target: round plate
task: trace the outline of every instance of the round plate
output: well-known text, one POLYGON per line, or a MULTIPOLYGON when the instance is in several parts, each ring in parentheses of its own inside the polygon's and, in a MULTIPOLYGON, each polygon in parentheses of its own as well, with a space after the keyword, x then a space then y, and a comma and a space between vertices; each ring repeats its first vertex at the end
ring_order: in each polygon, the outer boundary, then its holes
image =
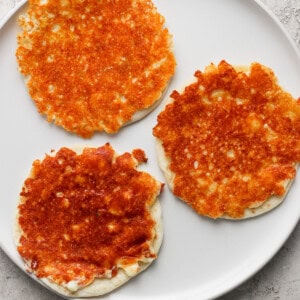
MULTIPOLYGON (((43 157, 45 152, 65 146, 84 145, 100 146, 109 141, 119 153, 137 148, 145 149, 149 159, 148 163, 142 167, 160 180, 165 181, 157 164, 152 128, 155 126, 158 113, 162 110, 170 92, 175 89, 179 90, 192 80, 195 69, 202 69, 212 62, 217 63, 224 58, 231 64, 246 65, 256 61, 272 68, 277 76, 281 85, 296 97, 300 96, 300 60, 294 46, 281 27, 256 1, 222 0, 201 1, 197 0, 155 0, 155 4, 166 19, 166 24, 174 38, 174 49, 177 60, 177 70, 163 101, 150 115, 138 122, 124 128, 117 135, 96 134, 93 138, 86 140, 68 133, 54 125, 48 123, 37 111, 27 92, 22 76, 18 72, 15 56, 16 42, 16 35, 18 31, 17 18, 24 8, 16 9, 17 13, 8 19, 0 31, 0 122, 1 134, 0 177, 1 181, 0 198, 0 245, 13 261, 24 271, 23 263, 16 250, 13 240, 13 231, 14 217, 20 189, 34 159, 43 157)), ((300 186, 296 179, 283 204, 267 214, 255 218, 242 221, 214 220, 199 216, 185 204, 173 196, 166 186, 161 199, 165 236, 158 259, 150 268, 113 293, 114 299, 204 299, 217 297, 235 287, 259 270, 281 247, 299 220, 300 212, 300 186)))

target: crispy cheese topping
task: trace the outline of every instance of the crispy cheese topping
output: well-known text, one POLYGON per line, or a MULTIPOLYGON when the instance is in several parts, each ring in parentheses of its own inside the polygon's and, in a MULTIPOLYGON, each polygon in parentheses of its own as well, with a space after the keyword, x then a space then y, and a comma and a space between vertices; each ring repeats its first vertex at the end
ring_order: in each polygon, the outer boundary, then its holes
POLYGON ((201 214, 216 218, 226 214, 234 218, 242 217, 245 209, 255 207, 263 203, 272 195, 282 196, 285 192, 284 182, 295 177, 295 163, 300 161, 300 100, 296 101, 293 97, 279 86, 273 72, 258 63, 253 63, 249 74, 236 70, 223 60, 218 66, 211 65, 203 72, 195 71, 196 82, 186 87, 183 93, 173 92, 171 96, 173 102, 167 105, 165 109, 158 117, 158 122, 153 131, 154 136, 161 140, 166 157, 170 160, 170 170, 175 174, 174 185, 174 194, 181 198, 201 214))
POLYGON ((168 31, 164 26, 164 18, 158 12, 150 0, 97 1, 93 0, 84 1, 54 0, 29 0, 30 5, 27 15, 20 18, 20 24, 24 31, 18 36, 18 47, 16 54, 21 73, 27 77, 27 84, 30 94, 40 113, 47 116, 47 120, 56 124, 83 137, 89 137, 96 131, 117 132, 122 126, 130 121, 135 113, 151 106, 158 100, 174 72, 175 60, 171 48, 171 37, 168 31))
MULTIPOLYGON (((128 153, 117 157, 110 144, 97 148, 87 148, 79 155, 67 148, 62 148, 53 156, 46 156, 43 161, 37 160, 33 163, 31 176, 26 179, 21 194, 21 201, 18 221, 22 231, 18 247, 18 251, 33 272, 40 278, 47 278, 61 285, 72 288, 75 284, 80 287, 90 284, 95 278, 116 276, 119 266, 124 269, 136 266, 142 261, 150 261, 156 258, 156 254, 152 251, 152 244, 155 237, 155 222, 151 216, 150 209, 161 190, 161 184, 148 174, 135 169, 139 161, 128 153)), ((142 159, 142 150, 136 150, 142 159)))

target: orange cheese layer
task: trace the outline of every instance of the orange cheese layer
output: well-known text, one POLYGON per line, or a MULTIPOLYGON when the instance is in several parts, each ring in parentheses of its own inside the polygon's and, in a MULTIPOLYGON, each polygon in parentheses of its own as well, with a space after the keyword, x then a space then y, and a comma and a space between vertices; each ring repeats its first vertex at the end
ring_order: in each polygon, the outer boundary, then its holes
MULTIPOLYGON (((96 278, 115 276, 118 272, 118 264, 128 265, 144 258, 155 258, 156 254, 151 250, 150 245, 155 237, 154 227, 155 223, 150 214, 149 210, 161 189, 161 184, 148 174, 136 170, 137 160, 129 152, 117 157, 109 144, 99 148, 85 148, 82 154, 78 155, 68 148, 63 148, 58 151, 55 156, 48 156, 42 161, 38 160, 34 162, 31 176, 26 179, 21 195, 21 201, 18 221, 23 233, 18 248, 19 253, 29 265, 30 269, 39 277, 47 277, 60 285, 75 280, 81 286, 89 284, 96 278)), ((135 150, 141 162, 146 160, 142 150, 135 150)))
POLYGON ((174 72, 175 66, 175 60, 171 48, 171 37, 168 31, 164 26, 164 19, 149 0, 95 1, 74 1, 64 0, 60 1, 50 0, 46 1, 30 0, 28 14, 29 18, 21 18, 20 23, 24 31, 18 37, 18 48, 16 54, 21 73, 26 76, 28 80, 27 85, 31 96, 41 114, 46 115, 49 122, 54 122, 68 130, 84 137, 89 137, 96 131, 116 132, 125 124, 130 121, 135 113, 151 106, 160 96, 174 72))
POLYGON ((223 61, 217 66, 211 65, 203 72, 195 71, 196 82, 186 87, 183 93, 173 92, 171 96, 172 101, 158 117, 158 122, 153 131, 154 136, 162 141, 165 154, 171 160, 170 168, 172 172, 176 174, 174 182, 174 193, 189 204, 200 214, 216 218, 226 214, 235 218, 243 216, 244 210, 261 204, 273 195, 282 196, 285 192, 284 181, 293 178, 295 174, 295 163, 300 161, 300 100, 296 101, 291 95, 280 88, 272 71, 257 63, 253 63, 249 74, 238 72, 227 62, 223 61))

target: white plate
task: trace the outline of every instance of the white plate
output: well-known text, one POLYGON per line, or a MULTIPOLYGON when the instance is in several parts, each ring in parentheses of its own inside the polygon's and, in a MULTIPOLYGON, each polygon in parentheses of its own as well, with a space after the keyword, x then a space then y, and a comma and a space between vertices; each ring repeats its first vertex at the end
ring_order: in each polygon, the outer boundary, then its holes
MULTIPOLYGON (((161 199, 165 232, 164 242, 158 260, 146 271, 107 297, 107 299, 185 299, 202 299, 213 298, 222 294, 237 286, 256 272, 277 252, 292 231, 300 217, 300 187, 297 178, 284 203, 272 212, 250 220, 240 221, 213 220, 199 216, 186 205, 174 197, 166 188, 161 199)), ((202 69, 211 62, 219 62, 222 58, 233 64, 248 64, 253 61, 258 61, 272 68, 278 76, 281 85, 295 96, 300 96, 300 66, 299 57, 289 38, 285 34, 279 24, 255 1, 219 0, 202 1, 198 0, 155 0, 160 12, 166 17, 167 25, 174 36, 174 46, 178 65, 176 74, 167 93, 174 89, 179 89, 192 80, 194 71, 198 68, 202 69)), ((96 134, 91 140, 84 140, 48 123, 37 112, 33 103, 28 96, 22 76, 18 74, 15 57, 17 25, 17 14, 9 19, 0 31, 0 96, 1 159, 0 172, 1 185, 0 194, 0 245, 15 263, 24 270, 23 265, 16 251, 12 236, 15 209, 21 185, 35 158, 41 157, 51 149, 85 143, 93 145, 101 145, 108 141, 120 152, 129 151, 133 148, 140 147, 146 150, 150 161, 143 168, 149 171, 159 179, 165 181, 156 163, 152 130, 156 122, 156 117, 166 100, 150 115, 141 121, 125 128, 114 136, 96 134)))

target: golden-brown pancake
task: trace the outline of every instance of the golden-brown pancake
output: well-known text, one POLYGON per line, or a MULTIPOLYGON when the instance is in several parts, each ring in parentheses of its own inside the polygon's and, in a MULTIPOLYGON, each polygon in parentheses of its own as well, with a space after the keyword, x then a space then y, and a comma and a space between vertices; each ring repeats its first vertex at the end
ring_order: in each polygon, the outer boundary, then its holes
POLYGON ((34 161, 30 176, 25 180, 20 196, 15 231, 15 239, 18 251, 29 270, 47 286, 66 296, 85 297, 102 295, 115 289, 148 267, 157 257, 163 236, 160 205, 157 198, 162 189, 162 184, 156 180, 148 173, 136 170, 138 164, 147 160, 142 149, 136 149, 131 153, 117 155, 110 144, 97 148, 84 148, 81 154, 67 148, 62 148, 57 152, 47 156, 42 160, 34 161))
POLYGON ((197 70, 195 74, 196 81, 186 87, 182 93, 175 91, 171 94, 171 99, 159 116, 157 124, 152 131, 157 140, 159 164, 174 194, 188 204, 200 214, 214 218, 246 218, 267 212, 282 202, 291 181, 295 177, 296 171, 295 167, 300 159, 300 100, 295 99, 280 87, 272 70, 258 63, 252 63, 246 72, 244 68, 236 68, 222 60, 218 65, 211 64, 202 72, 197 70))
POLYGON ((164 25, 165 21, 150 0, 130 0, 114 1, 78 0, 74 1, 64 0, 29 0, 28 13, 20 17, 19 23, 23 30, 18 37, 18 47, 16 55, 20 71, 25 77, 29 93, 41 114, 46 116, 48 121, 56 124, 83 137, 90 137, 96 131, 117 132, 122 126, 140 119, 149 113, 158 103, 175 69, 175 60, 172 50, 171 35, 164 25))

